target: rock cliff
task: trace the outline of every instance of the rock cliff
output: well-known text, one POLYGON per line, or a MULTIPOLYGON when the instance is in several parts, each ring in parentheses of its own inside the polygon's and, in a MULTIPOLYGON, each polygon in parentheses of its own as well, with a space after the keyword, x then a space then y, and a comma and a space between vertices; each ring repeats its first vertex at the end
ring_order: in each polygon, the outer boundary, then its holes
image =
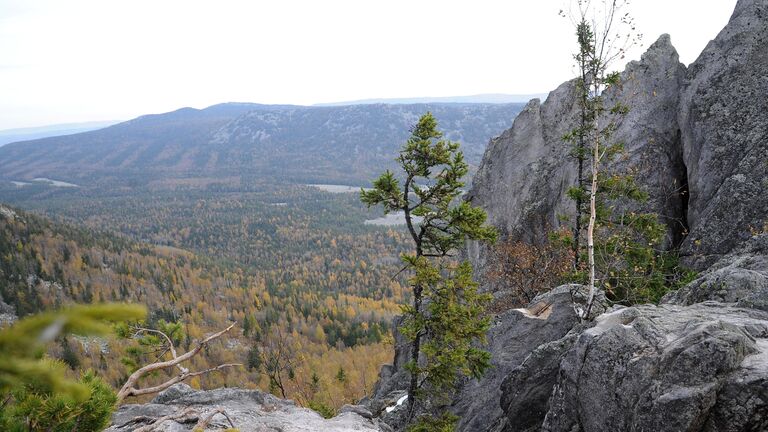
MULTIPOLYGON (((528 308, 499 314, 488 338, 494 366, 483 379, 464 382, 450 409, 461 416, 459 431, 548 431, 555 432, 650 431, 768 431, 768 194, 768 0, 739 0, 730 22, 689 67, 682 66, 667 34, 660 37, 637 62, 630 62, 622 73, 622 84, 606 91, 607 99, 631 106, 630 113, 619 120, 614 137, 625 144, 625 154, 612 165, 623 170, 632 170, 651 198, 640 209, 656 212, 668 227, 665 247, 678 249, 685 263, 701 273, 698 278, 680 290, 667 295, 660 305, 615 306, 592 322, 578 323, 567 286, 558 288, 531 303, 528 308), (546 316, 537 315, 542 298, 548 307, 546 316)), ((545 101, 531 100, 509 129, 490 142, 466 199, 484 208, 504 237, 538 243, 575 213, 575 205, 565 194, 576 178, 576 162, 562 136, 577 123, 575 83, 568 81, 549 94, 545 101)), ((482 272, 487 250, 469 243, 467 256, 482 272)), ((397 366, 387 376, 398 376, 397 366)))
POLYGON ((768 188, 768 65, 768 3, 764 0, 740 0, 729 23, 714 40, 710 42, 701 55, 688 69, 680 97, 679 123, 681 127, 684 158, 689 174, 690 202, 688 217, 690 232, 681 250, 690 264, 702 270, 751 236, 755 230, 766 230, 768 207, 766 192, 768 188))
MULTIPOLYGON (((668 227, 667 247, 677 247, 682 241, 681 254, 688 265, 701 271, 759 231, 766 230, 768 203, 764 196, 768 183, 768 73, 768 7, 764 0, 740 0, 729 23, 689 68, 681 64, 668 35, 663 35, 648 49, 639 62, 630 62, 622 74, 622 85, 607 90, 608 107, 617 100, 631 107, 629 114, 619 119, 614 139, 625 144, 625 155, 615 162, 623 170, 631 170, 651 198, 642 209, 656 212, 668 227)), ((490 142, 468 195, 469 201, 488 210, 490 222, 500 228, 504 235, 526 241, 541 241, 547 231, 561 226, 562 216, 573 217, 576 206, 565 194, 575 182, 576 161, 569 155, 570 146, 561 139, 576 123, 576 95, 571 81, 552 91, 542 105, 537 99, 530 102, 508 130, 490 142)), ((480 269, 485 261, 485 252, 476 245, 469 245, 469 257, 480 269)))
MULTIPOLYGON (((563 220, 575 218, 575 204, 567 195, 567 190, 577 182, 576 160, 571 156, 571 146, 562 139, 577 124, 578 108, 575 81, 570 81, 551 92, 543 104, 534 98, 514 120, 512 128, 490 142, 467 197, 472 204, 483 207, 488 213, 490 223, 498 227, 504 236, 535 243, 543 241, 549 231, 562 227, 563 220)), ((668 35, 664 35, 651 45, 640 61, 629 63, 622 74, 622 85, 608 90, 606 95, 609 107, 618 101, 631 107, 630 113, 618 120, 614 139, 625 144, 625 153, 608 167, 633 171, 638 182, 649 194, 650 199, 637 209, 656 212, 668 228, 666 244, 670 247, 678 245, 687 229, 687 178, 677 118, 680 90, 686 70, 681 63, 668 35)), ((468 246, 470 260, 482 272, 487 252, 475 243, 468 246)))

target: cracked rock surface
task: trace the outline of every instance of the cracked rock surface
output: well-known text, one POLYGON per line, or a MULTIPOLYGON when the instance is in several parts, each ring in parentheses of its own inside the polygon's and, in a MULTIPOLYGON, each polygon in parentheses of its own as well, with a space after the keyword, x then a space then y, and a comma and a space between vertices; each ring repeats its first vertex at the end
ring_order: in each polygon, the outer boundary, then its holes
MULTIPOLYGON (((281 399, 258 390, 248 390, 232 388, 224 388, 207 391, 197 391, 184 384, 177 384, 158 395, 151 403, 136 405, 124 405, 113 415, 113 425, 106 431, 111 432, 130 431, 148 424, 148 422, 133 423, 125 427, 119 427, 137 417, 158 418, 191 408, 200 416, 205 416, 219 408, 225 410, 237 429, 243 432, 307 432, 326 431, 330 432, 379 431, 390 431, 386 425, 381 426, 364 407, 347 406, 341 409, 339 415, 331 419, 325 419, 312 410, 296 406, 293 401, 281 399)), ((157 425, 157 431, 170 432, 192 431, 197 422, 183 423, 170 420, 157 425)), ((217 414, 207 430, 220 430, 231 426, 224 415, 217 414)))
POLYGON ((749 431, 768 430, 768 313, 714 302, 705 302, 687 307, 671 305, 654 306, 650 305, 618 309, 599 317, 595 326, 580 335, 562 361, 542 431, 707 431, 749 431))

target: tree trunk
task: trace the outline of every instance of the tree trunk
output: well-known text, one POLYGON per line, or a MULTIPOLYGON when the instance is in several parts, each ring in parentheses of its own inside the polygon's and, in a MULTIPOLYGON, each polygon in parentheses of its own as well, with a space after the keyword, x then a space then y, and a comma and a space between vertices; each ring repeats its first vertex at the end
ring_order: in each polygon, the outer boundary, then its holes
POLYGON ((580 119, 581 123, 580 126, 577 150, 578 165, 577 176, 577 183, 579 190, 579 194, 576 199, 576 217, 573 235, 574 235, 573 251, 574 255, 574 270, 578 272, 580 264, 580 252, 581 244, 580 239, 582 227, 581 222, 581 218, 584 204, 582 198, 581 192, 584 191, 584 164, 585 156, 584 152, 585 146, 585 135, 587 120, 587 108, 588 98, 586 64, 582 61, 580 65, 581 72, 580 93, 581 114, 580 119))
MULTIPOLYGON (((408 392, 408 417, 411 418, 413 416, 414 412, 416 397, 416 393, 418 389, 418 373, 412 373, 411 374, 408 392)), ((417 333, 411 347, 411 356, 412 360, 415 364, 416 368, 418 368, 418 362, 420 351, 420 343, 421 335, 417 333)), ((420 313, 422 300, 421 297, 422 291, 422 287, 418 286, 414 288, 414 309, 417 314, 420 313)))
POLYGON ((590 215, 587 233, 588 250, 589 272, 589 295, 584 318, 588 319, 593 303, 596 289, 595 284, 595 269, 594 246, 594 230, 596 219, 596 198, 598 183, 598 168, 600 153, 600 140, 598 115, 595 115, 593 127, 595 132, 593 145, 592 166, 592 174, 590 196, 590 215))

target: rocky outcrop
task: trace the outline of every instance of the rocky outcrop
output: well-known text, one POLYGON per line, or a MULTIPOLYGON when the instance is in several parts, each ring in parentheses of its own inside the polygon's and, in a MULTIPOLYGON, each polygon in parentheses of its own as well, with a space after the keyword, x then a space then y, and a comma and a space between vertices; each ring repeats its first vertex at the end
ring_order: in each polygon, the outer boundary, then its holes
MULTIPOLYGON (((520 366, 529 355, 543 344, 559 340, 578 327, 580 322, 577 312, 586 302, 587 292, 584 287, 577 285, 563 285, 549 292, 536 297, 527 308, 511 310, 497 317, 493 326, 489 332, 487 349, 492 353, 492 366, 481 379, 468 381, 461 387, 455 398, 450 410, 460 417, 458 429, 464 431, 501 431, 507 422, 499 402, 502 397, 502 382, 511 371, 520 366)), ((604 298, 601 293, 593 311, 596 315, 603 311, 604 298)))
POLYGON ((685 307, 669 305, 657 306, 648 305, 615 310, 598 318, 596 326, 583 332, 560 364, 557 383, 541 431, 577 431, 591 432, 614 431, 755 431, 768 429, 768 313, 714 302, 685 307), (745 405, 739 405, 730 399, 736 392, 745 405))
MULTIPOLYGON (((467 383, 453 405, 462 416, 461 430, 589 432, 616 431, 768 431, 768 194, 768 34, 768 0, 739 0, 729 24, 688 69, 681 65, 667 35, 660 38, 638 62, 630 63, 622 74, 622 85, 606 92, 609 103, 619 101, 632 108, 618 123, 614 138, 624 143, 626 153, 611 166, 632 172, 651 197, 640 209, 656 212, 668 227, 667 248, 678 248, 686 264, 701 272, 693 282, 664 298, 662 304, 615 308, 592 323, 558 327, 557 335, 530 324, 513 312, 501 316, 500 334, 492 334, 490 347, 496 368, 483 381, 467 383), (498 397, 502 420, 489 405, 498 397)), ((505 236, 529 242, 540 242, 547 230, 560 226, 563 215, 573 217, 573 205, 564 194, 575 178, 575 163, 560 136, 575 122, 573 83, 564 83, 542 103, 532 100, 510 129, 491 142, 467 198, 486 209, 490 220, 505 236)), ((487 252, 471 243, 468 256, 481 269, 487 252)))
MULTIPOLYGON (((531 101, 515 120, 512 127, 490 142, 466 199, 474 205, 483 207, 488 212, 488 222, 499 228, 504 237, 535 243, 543 241, 548 232, 563 225, 563 220, 572 220, 575 214, 575 204, 567 195, 567 191, 576 184, 577 162, 572 156, 572 145, 563 141, 563 136, 577 125, 578 107, 574 81, 563 84, 551 93, 542 105, 536 99, 531 101)), ((634 172, 637 183, 649 193, 650 199, 635 209, 655 212, 668 227, 667 245, 679 244, 686 229, 685 215, 687 194, 686 176, 677 117, 680 90, 685 72, 668 35, 664 35, 651 45, 640 61, 629 63, 622 74, 622 85, 608 90, 606 96, 609 106, 619 102, 631 107, 628 115, 618 118, 613 140, 625 143, 624 154, 611 163, 608 168, 634 172)), ((469 244, 468 255, 476 268, 482 269, 487 258, 484 250, 476 244, 469 244)))
POLYGON ((331 419, 324 419, 314 411, 296 406, 292 401, 284 400, 258 390, 228 389, 224 388, 208 391, 197 391, 184 384, 177 384, 160 394, 148 404, 122 406, 113 416, 113 423, 107 432, 118 432, 131 431, 147 425, 152 420, 187 411, 191 414, 178 421, 170 420, 154 423, 157 431, 176 432, 193 430, 198 420, 206 417, 221 409, 223 413, 215 414, 207 430, 219 430, 234 426, 241 432, 279 431, 286 432, 305 432, 326 431, 331 432, 390 431, 388 427, 379 423, 366 408, 355 406, 346 406, 341 409, 339 415, 331 419))
MULTIPOLYGON (((622 74, 622 85, 605 93, 609 104, 619 101, 630 107, 629 113, 618 120, 614 141, 625 143, 625 154, 614 163, 625 172, 633 172, 640 185, 650 194, 650 200, 641 209, 656 212, 669 228, 666 246, 675 247, 687 236, 680 250, 686 264, 702 271, 758 231, 764 231, 768 222, 768 201, 763 197, 768 181, 768 97, 768 0, 739 0, 730 22, 688 69, 681 65, 667 34, 650 47, 639 62, 631 62, 622 74)), ((575 180, 575 161, 569 155, 569 145, 562 141, 562 135, 576 124, 574 83, 568 82, 552 92, 543 104, 534 99, 516 119, 512 127, 490 142, 467 199, 486 209, 491 223, 500 228, 503 234, 525 241, 541 241, 548 230, 559 227, 563 216, 573 218, 574 206, 565 193, 575 180)), ((470 257, 479 268, 485 261, 484 251, 476 245, 469 245, 470 257)))
POLYGON ((755 230, 763 230, 768 220, 768 200, 765 195, 768 188, 768 68, 768 0, 739 0, 730 22, 706 48, 697 60, 689 68, 681 95, 680 121, 685 163, 688 169, 690 196, 688 218, 690 233, 682 249, 687 263, 701 270, 753 235, 755 230))
POLYGON ((665 34, 649 47, 639 61, 630 62, 622 74, 620 87, 606 90, 606 107, 621 104, 630 108, 628 113, 617 118, 617 128, 611 140, 624 145, 624 152, 606 165, 606 170, 622 173, 631 173, 639 186, 649 193, 648 202, 624 204, 625 210, 652 212, 658 215, 660 222, 667 225, 666 247, 679 245, 687 228, 686 216, 688 193, 686 169, 683 162, 679 128, 676 116, 679 108, 679 93, 686 70, 681 63, 669 36, 665 34))
POLYGON ((499 228, 503 233, 529 241, 539 240, 552 227, 557 225, 557 213, 572 213, 570 204, 565 194, 576 178, 576 166, 562 137, 575 121, 577 113, 575 83, 567 81, 551 93, 543 104, 537 99, 531 100, 515 119, 512 128, 490 141, 467 197, 472 204, 486 209, 489 223, 499 228))
POLYGON ((704 272, 694 281, 682 288, 665 296, 661 303, 681 305, 690 305, 710 300, 729 303, 736 303, 740 306, 768 311, 768 234, 762 234, 754 237, 729 253, 704 272))
POLYGON ((14 307, 9 305, 3 301, 2 296, 0 296, 0 327, 4 327, 13 323, 18 319, 16 312, 14 307))
POLYGON ((549 408, 549 399, 556 384, 561 362, 563 358, 573 345, 584 326, 579 326, 560 339, 540 345, 533 350, 520 366, 512 370, 502 383, 500 405, 506 417, 504 431, 535 432, 540 430, 549 408))
MULTIPOLYGON (((541 345, 551 341, 555 343, 572 335, 576 335, 586 327, 580 323, 579 315, 582 311, 588 294, 585 287, 578 285, 563 285, 537 297, 525 308, 510 310, 496 317, 488 334, 488 343, 486 347, 492 354, 491 367, 481 379, 462 382, 448 409, 459 417, 458 431, 502 431, 506 427, 507 417, 499 403, 504 391, 502 383, 511 371, 515 370, 534 352, 540 349, 541 345)), ((396 333, 396 364, 384 366, 372 397, 362 402, 376 415, 396 430, 401 430, 404 425, 404 411, 396 403, 406 394, 408 373, 402 368, 409 356, 409 345, 396 333)), ((606 300, 603 293, 599 291, 591 316, 596 316, 605 311, 606 300)), ((556 380, 552 379, 547 383, 540 386, 539 395, 550 394, 556 380)), ((543 419, 545 412, 541 412, 539 425, 543 419)))
POLYGON ((402 391, 408 387, 410 378, 405 366, 411 358, 411 343, 397 330, 402 323, 403 317, 399 316, 394 319, 392 324, 393 330, 394 359, 392 364, 386 364, 381 367, 378 379, 375 385, 370 398, 363 401, 365 403, 373 403, 370 407, 374 413, 378 414, 402 396, 402 391))

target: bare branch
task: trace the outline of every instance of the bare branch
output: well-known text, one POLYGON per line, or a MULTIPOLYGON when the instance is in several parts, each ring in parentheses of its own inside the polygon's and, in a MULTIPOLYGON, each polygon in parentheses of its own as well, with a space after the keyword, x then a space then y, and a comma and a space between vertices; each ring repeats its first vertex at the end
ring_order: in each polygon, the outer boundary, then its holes
POLYGON ((235 428, 235 426, 232 420, 223 408, 217 408, 204 417, 200 418, 198 422, 193 429, 193 431, 203 431, 207 428, 214 417, 218 414, 220 414, 226 417, 229 423, 230 427, 235 428))
POLYGON ((409 268, 411 267, 409 265, 405 265, 407 266, 402 267, 397 273, 392 276, 390 280, 393 281, 403 272, 409 268))
POLYGON ((150 423, 146 425, 135 429, 133 429, 133 432, 151 432, 157 430, 157 427, 163 423, 163 422, 171 420, 184 422, 184 423, 198 419, 198 417, 194 409, 188 408, 180 412, 157 418, 153 418, 148 416, 138 416, 116 427, 120 429, 139 423, 150 423))
POLYGON ((191 372, 187 371, 182 373, 159 385, 151 387, 139 389, 130 389, 131 391, 128 396, 137 396, 157 393, 170 387, 175 384, 182 382, 189 378, 202 375, 213 372, 219 371, 231 367, 244 366, 238 363, 234 363, 232 364, 223 364, 213 368, 195 372, 191 372))
MULTIPOLYGON (((179 356, 175 355, 175 349, 173 352, 175 357, 170 360, 158 362, 143 366, 131 374, 118 393, 117 400, 118 406, 126 397, 155 393, 163 390, 190 377, 200 375, 208 372, 217 371, 226 367, 239 366, 235 364, 220 365, 221 366, 204 371, 190 373, 188 369, 179 366, 181 363, 190 359, 200 352, 207 344, 223 335, 232 329, 235 325, 235 322, 225 329, 209 336, 197 344, 195 348, 179 356), (170 368, 171 367, 179 367, 180 371, 180 374, 163 383, 153 387, 143 389, 135 388, 138 381, 147 374, 154 371, 170 368)), ((163 334, 169 340, 168 336, 163 334)))
MULTIPOLYGON (((135 332, 134 337, 136 337, 141 333, 147 333, 156 334, 162 337, 167 341, 168 347, 166 351, 164 351, 158 356, 158 360, 164 356, 166 352, 170 351, 173 359, 177 359, 177 353, 174 346, 172 341, 168 335, 164 332, 159 330, 140 327, 137 327, 135 332)), ((189 371, 179 364, 175 366, 177 366, 182 373, 189 371)))

